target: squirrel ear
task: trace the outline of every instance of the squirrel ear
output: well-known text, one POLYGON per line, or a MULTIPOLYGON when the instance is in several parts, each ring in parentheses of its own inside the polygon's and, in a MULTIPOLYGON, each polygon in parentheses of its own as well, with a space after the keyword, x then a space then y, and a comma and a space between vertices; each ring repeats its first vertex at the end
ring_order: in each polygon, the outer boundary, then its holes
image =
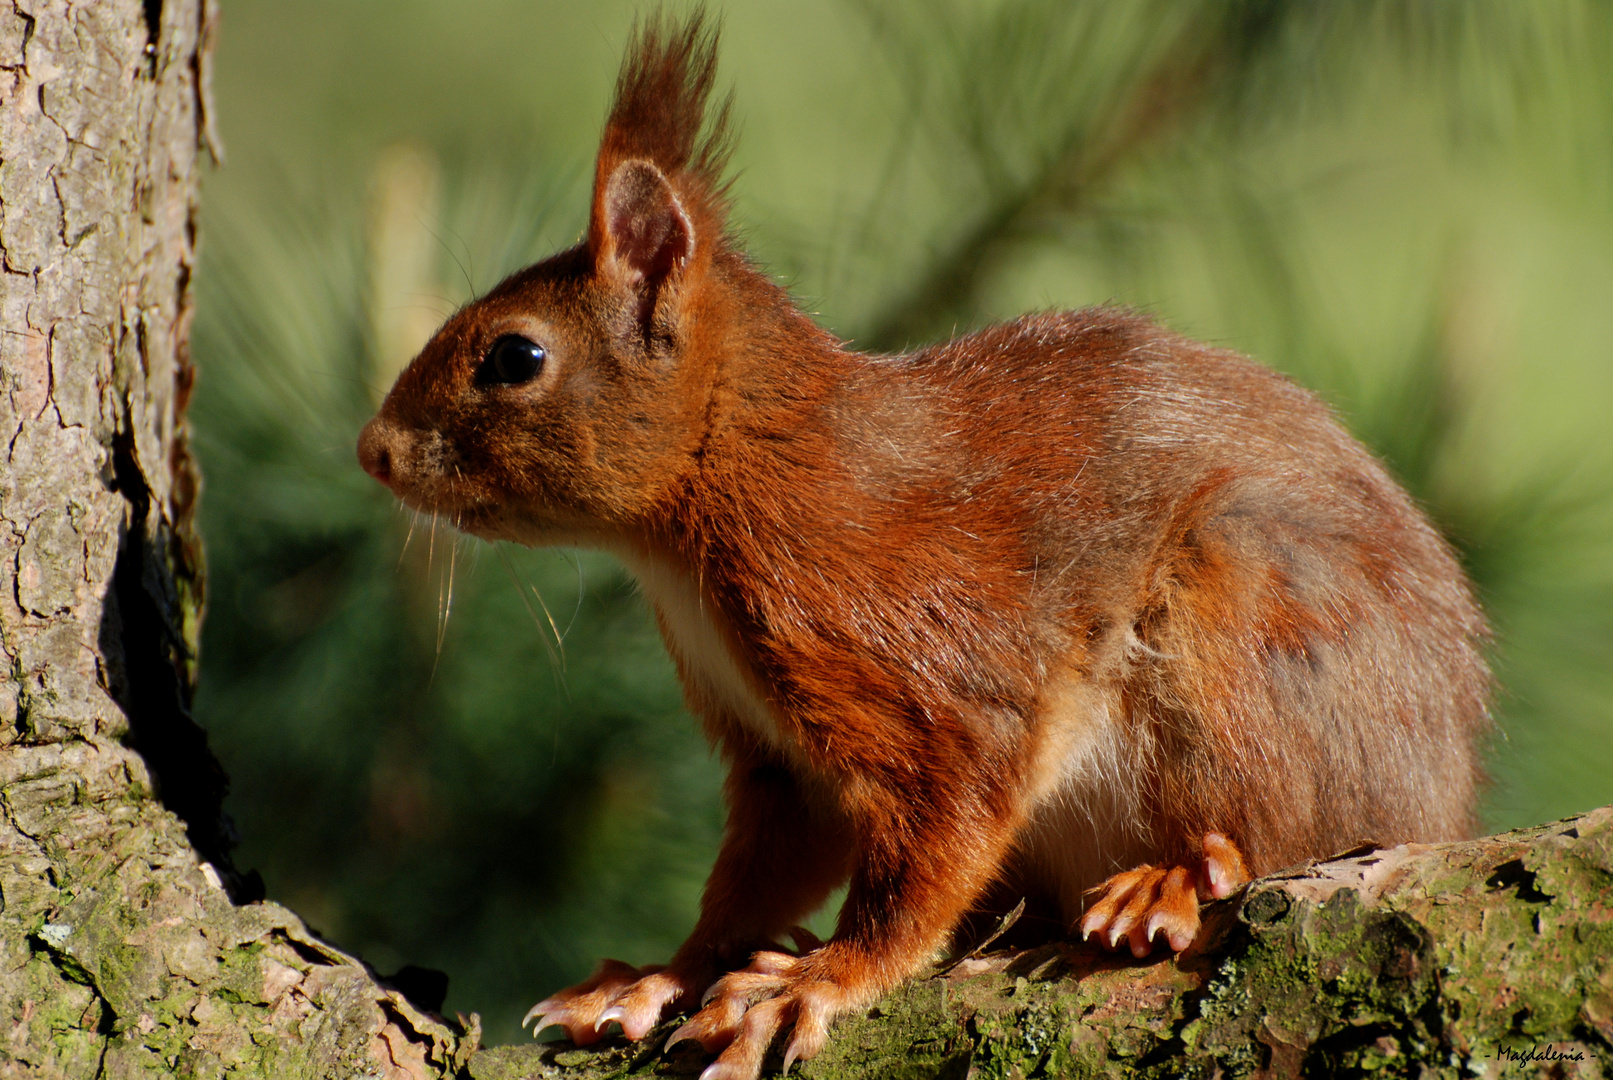
POLYGON ((695 239, 691 221, 667 177, 655 166, 644 159, 630 159, 616 166, 610 174, 597 201, 593 226, 596 265, 612 267, 629 286, 658 282, 689 258, 693 251, 695 239))

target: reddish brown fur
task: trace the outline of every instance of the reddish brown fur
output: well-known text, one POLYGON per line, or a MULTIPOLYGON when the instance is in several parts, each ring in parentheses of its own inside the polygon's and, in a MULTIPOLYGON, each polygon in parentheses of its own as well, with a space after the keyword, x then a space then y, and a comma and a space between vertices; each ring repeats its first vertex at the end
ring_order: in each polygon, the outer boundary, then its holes
POLYGON ((795 1024, 790 1054, 813 1053, 829 1018, 917 970, 982 895, 1041 895, 1076 920, 1091 886, 1141 863, 1162 865, 1159 909, 1180 913, 1207 833, 1225 833, 1257 874, 1356 844, 1456 838, 1472 831, 1479 742, 1488 730, 1482 620, 1450 551, 1398 487, 1312 396, 1245 358, 1193 343, 1115 308, 1031 316, 905 356, 852 353, 811 322, 724 237, 722 119, 703 129, 716 55, 698 17, 676 31, 652 21, 631 47, 601 146, 587 243, 515 275, 453 317, 403 375, 361 440, 360 458, 404 500, 484 537, 599 546, 619 553, 644 581, 696 712, 730 764, 728 829, 695 931, 666 972, 603 982, 538 1007, 583 1042, 604 1016, 637 1035, 668 1005, 693 1005, 713 979, 789 928, 849 877, 850 890, 832 942, 798 960, 763 953, 746 972, 729 976, 685 1034, 725 1053, 715 1075, 751 1075, 775 1029, 795 1024), (485 385, 476 374, 493 341, 513 333, 543 344, 549 361, 530 383, 485 385))

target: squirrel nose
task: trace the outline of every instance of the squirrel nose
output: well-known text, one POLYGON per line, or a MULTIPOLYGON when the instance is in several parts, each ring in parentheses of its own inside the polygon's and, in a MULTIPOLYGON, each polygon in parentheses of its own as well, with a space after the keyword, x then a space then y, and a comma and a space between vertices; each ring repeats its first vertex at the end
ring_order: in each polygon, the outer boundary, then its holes
POLYGON ((393 474, 392 459, 392 443, 395 437, 395 430, 378 415, 367 423, 361 433, 357 446, 358 459, 364 470, 382 484, 391 487, 393 474))

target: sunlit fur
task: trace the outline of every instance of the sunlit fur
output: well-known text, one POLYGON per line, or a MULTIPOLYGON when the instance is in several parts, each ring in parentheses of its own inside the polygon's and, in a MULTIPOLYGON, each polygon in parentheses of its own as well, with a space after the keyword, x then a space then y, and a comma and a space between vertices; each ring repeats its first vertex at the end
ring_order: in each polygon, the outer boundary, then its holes
POLYGON ((401 377, 362 439, 360 458, 405 501, 477 535, 614 550, 642 579, 694 710, 730 765, 728 829, 695 930, 666 972, 643 979, 617 969, 536 1009, 586 1042, 603 1016, 640 1035, 667 1004, 692 1008, 714 978, 813 910, 842 882, 850 888, 833 940, 799 960, 766 960, 726 982, 685 1034, 725 1053, 715 1075, 753 1075, 761 1050, 737 1026, 749 1002, 772 1000, 754 1030, 796 1027, 791 1054, 814 1052, 828 1019, 918 970, 981 898, 1027 895, 1076 920, 1087 888, 1135 865, 1195 866, 1207 832, 1228 836, 1257 875, 1357 844, 1461 838, 1473 831, 1478 747, 1489 728, 1483 621, 1452 553, 1398 486, 1312 395, 1247 359, 1186 340, 1137 315, 1111 308, 1033 315, 907 355, 855 353, 814 324, 727 239, 721 173, 723 127, 705 122, 715 43, 697 18, 679 29, 652 21, 631 46, 601 145, 587 241, 512 277, 453 317, 401 377), (528 385, 476 385, 472 376, 492 342, 514 332, 544 344, 550 361, 528 385))

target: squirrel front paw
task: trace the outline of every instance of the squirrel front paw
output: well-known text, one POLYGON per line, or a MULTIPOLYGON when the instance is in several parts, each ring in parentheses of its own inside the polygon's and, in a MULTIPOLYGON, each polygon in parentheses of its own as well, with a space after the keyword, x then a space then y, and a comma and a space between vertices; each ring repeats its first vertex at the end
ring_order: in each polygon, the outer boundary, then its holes
POLYGON ((782 1031, 792 1032, 784 1050, 783 1072, 787 1074, 793 1062, 813 1057, 823 1048, 832 1019, 861 1004, 865 996, 837 977, 834 970, 842 965, 830 946, 800 956, 768 951, 756 953, 747 967, 723 976, 708 990, 701 1010, 667 1039, 667 1050, 683 1040, 695 1040, 709 1053, 721 1053, 701 1074, 699 1080, 757 1080, 768 1048, 782 1031))
POLYGON ((1224 898, 1251 879, 1242 854, 1227 837, 1211 832, 1203 838, 1203 856, 1195 866, 1154 867, 1145 866, 1113 876, 1092 890, 1097 897, 1079 922, 1083 941, 1095 934, 1110 950, 1117 949, 1125 939, 1134 957, 1143 958, 1152 951, 1157 934, 1163 934, 1172 952, 1180 952, 1189 946, 1200 930, 1199 901, 1224 898))
POLYGON ((658 966, 635 967, 607 958, 589 979, 538 1002, 524 1017, 521 1025, 533 1024, 533 1036, 548 1026, 562 1026, 571 1041, 579 1046, 591 1045, 604 1037, 606 1026, 613 1021, 619 1023, 627 1039, 640 1040, 660 1019, 664 1010, 682 999, 692 1000, 702 988, 688 977, 658 966))

